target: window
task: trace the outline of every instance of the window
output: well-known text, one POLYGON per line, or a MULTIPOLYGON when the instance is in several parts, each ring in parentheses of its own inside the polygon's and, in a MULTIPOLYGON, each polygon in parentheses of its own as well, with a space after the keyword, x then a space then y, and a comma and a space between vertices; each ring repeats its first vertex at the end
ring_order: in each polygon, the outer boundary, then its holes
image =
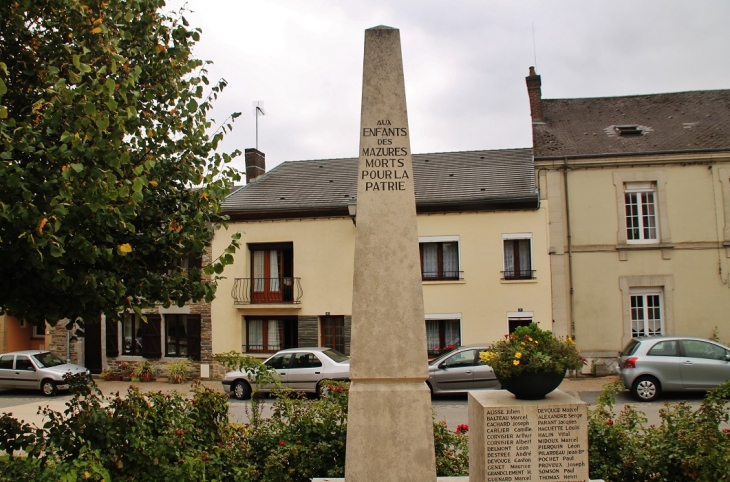
POLYGON ((312 353, 297 353, 294 357, 291 368, 315 368, 322 367, 322 362, 318 359, 316 355, 312 353))
POLYGON ((0 369, 7 369, 12 370, 13 368, 14 355, 3 355, 0 359, 0 369))
POLYGON ((153 315, 147 315, 147 322, 145 322, 137 315, 126 314, 122 322, 123 351, 122 355, 142 356, 149 358, 160 358, 162 354, 161 349, 160 317, 153 315))
POLYGON ((45 323, 44 323, 40 325, 34 325, 33 328, 32 338, 36 339, 45 337, 45 323))
POLYGON ((726 360, 727 352, 724 348, 714 344, 697 340, 682 340, 682 344, 684 349, 685 354, 687 357, 717 360, 726 360))
POLYGON ((475 366, 479 364, 478 350, 465 350, 447 358, 443 363, 444 366, 449 368, 462 367, 466 367, 475 366))
POLYGON ((246 349, 247 352, 275 352, 283 349, 296 347, 297 335, 297 327, 296 318, 282 318, 246 318, 246 326, 247 342, 246 349))
POLYGON ((460 319, 426 319, 427 344, 428 356, 435 357, 459 347, 461 345, 460 334, 460 319))
POLYGON ((15 369, 18 370, 30 370, 35 371, 35 367, 33 366, 31 361, 29 357, 25 356, 16 356, 15 369))
POLYGON ((531 234, 508 234, 503 236, 503 259, 504 263, 503 279, 508 280, 515 280, 534 279, 534 273, 532 269, 531 256, 531 234))
POLYGON ((656 214, 656 190, 655 183, 647 182, 625 183, 625 203, 626 217, 627 243, 653 243, 658 242, 657 217, 656 214))
POLYGON ((321 318, 321 346, 331 348, 340 352, 345 353, 344 316, 325 316, 321 318))
POLYGON ((656 343, 648 352, 647 355, 652 356, 671 356, 673 357, 678 356, 677 342, 673 340, 668 341, 664 341, 656 343))
POLYGON ((251 256, 251 299, 253 303, 282 302, 293 302, 293 243, 276 243, 265 245, 249 245, 251 256))
MULTIPOLYGON (((511 335, 518 327, 529 326, 529 324, 533 322, 533 316, 519 316, 524 314, 520 313, 519 312, 518 316, 510 316, 508 314, 508 331, 511 335)), ((526 313, 523 315, 527 315, 526 313)))
POLYGON ((653 290, 632 290, 630 297, 631 311, 632 336, 654 336, 663 334, 663 325, 661 299, 661 292, 653 290))
POLYGON ((165 317, 166 356, 173 357, 189 357, 195 359, 200 359, 200 315, 176 314, 167 314, 165 317))
POLYGON ((422 280, 447 280, 460 279, 459 260, 459 242, 458 237, 425 237, 419 238, 419 242, 422 276, 422 280))
POLYGON ((285 354, 276 355, 266 362, 267 366, 274 369, 284 369, 289 367, 293 353, 283 353, 285 354))

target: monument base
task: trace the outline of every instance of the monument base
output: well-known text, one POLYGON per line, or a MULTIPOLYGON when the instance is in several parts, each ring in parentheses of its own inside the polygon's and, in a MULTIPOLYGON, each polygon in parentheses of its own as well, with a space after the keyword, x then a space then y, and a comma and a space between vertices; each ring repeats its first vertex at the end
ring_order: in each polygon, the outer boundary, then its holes
POLYGON ((351 383, 349 394, 347 448, 345 470, 346 482, 423 482, 436 481, 432 414, 430 392, 423 380, 356 380, 351 383))
POLYGON ((502 481, 522 481, 545 480, 585 482, 589 480, 588 460, 587 403, 556 389, 541 400, 520 400, 504 390, 494 391, 470 392, 468 401, 470 480, 481 482, 497 480, 502 481))

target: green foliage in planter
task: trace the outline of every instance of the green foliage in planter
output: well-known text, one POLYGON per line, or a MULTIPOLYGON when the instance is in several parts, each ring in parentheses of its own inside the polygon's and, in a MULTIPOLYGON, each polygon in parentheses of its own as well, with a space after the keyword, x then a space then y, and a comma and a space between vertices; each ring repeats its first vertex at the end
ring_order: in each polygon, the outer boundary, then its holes
POLYGON ((167 368, 168 375, 170 382, 177 383, 181 383, 185 381, 189 377, 191 370, 190 364, 187 359, 179 359, 174 362, 168 363, 167 368))
POLYGON ((592 479, 603 479, 607 482, 641 482, 655 480, 667 482, 704 481, 730 481, 730 432, 720 429, 720 424, 729 422, 728 403, 730 396, 730 380, 708 392, 700 407, 695 409, 683 401, 660 409, 661 425, 647 425, 647 420, 643 413, 629 405, 618 415, 614 414, 615 394, 624 388, 620 382, 605 386, 596 403, 596 407, 589 412, 589 439, 590 475, 592 479))
POLYGON ((138 364, 137 364, 132 372, 133 377, 141 378, 143 375, 148 374, 152 375, 156 371, 154 366, 149 360, 145 360, 138 364))

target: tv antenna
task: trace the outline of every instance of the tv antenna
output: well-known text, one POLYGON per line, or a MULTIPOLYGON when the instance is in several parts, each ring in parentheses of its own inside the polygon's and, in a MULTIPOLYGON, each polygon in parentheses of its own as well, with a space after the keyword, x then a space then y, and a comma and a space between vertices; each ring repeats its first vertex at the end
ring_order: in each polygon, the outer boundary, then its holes
POLYGON ((263 105, 264 105, 263 101, 253 101, 253 111, 256 121, 256 143, 255 147, 258 151, 258 121, 259 115, 266 115, 263 109, 263 105))

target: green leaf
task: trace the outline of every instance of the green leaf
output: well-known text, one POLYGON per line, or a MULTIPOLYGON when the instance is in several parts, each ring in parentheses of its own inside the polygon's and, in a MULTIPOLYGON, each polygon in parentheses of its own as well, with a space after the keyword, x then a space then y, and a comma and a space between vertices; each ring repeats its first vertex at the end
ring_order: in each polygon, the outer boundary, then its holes
MULTIPOLYGON (((0 105, 0 119, 4 119, 8 117, 8 113, 6 107, 0 105)), ((0 80, 1 82, 1 78, 0 80)))
POLYGON ((81 67, 79 67, 80 63, 80 56, 78 55, 73 55, 72 58, 72 62, 74 66, 78 69, 81 67))
POLYGON ((2 78, 0 78, 0 96, 5 95, 7 91, 7 88, 2 78))
POLYGON ((83 164, 77 163, 72 163, 70 166, 73 170, 77 172, 81 172, 84 168, 83 164))
POLYGON ((105 82, 105 87, 110 91, 114 91, 116 86, 116 85, 113 78, 109 77, 105 82))
POLYGON ((50 248, 50 253, 52 257, 57 258, 62 257, 65 252, 63 248, 55 244, 52 244, 50 248))
POLYGON ((111 111, 116 111, 118 107, 118 103, 112 98, 111 98, 107 100, 105 104, 111 111))
POLYGON ((74 135, 67 131, 64 131, 60 138, 60 141, 64 143, 67 143, 72 141, 74 137, 74 135))
POLYGON ((87 73, 91 71, 91 67, 89 65, 82 63, 78 63, 80 64, 76 67, 78 68, 80 72, 85 73, 87 73))
POLYGON ((141 178, 137 177, 133 182, 132 189, 135 192, 139 192, 143 189, 144 183, 141 178))
POLYGON ((109 125, 109 119, 108 117, 104 115, 97 118, 95 122, 97 126, 101 131, 106 130, 109 125))
POLYGON ((198 107, 198 103, 194 100, 196 99, 191 99, 186 106, 186 108, 190 111, 196 111, 198 107))

